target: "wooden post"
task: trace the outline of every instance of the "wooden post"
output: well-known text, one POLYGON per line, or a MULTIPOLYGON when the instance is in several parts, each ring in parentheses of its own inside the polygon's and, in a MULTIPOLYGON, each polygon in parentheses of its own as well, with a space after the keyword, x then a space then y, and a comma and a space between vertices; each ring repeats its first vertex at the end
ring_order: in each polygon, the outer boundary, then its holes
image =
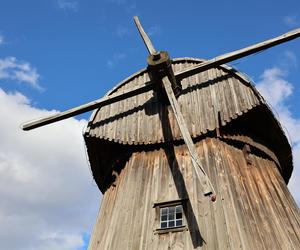
POLYGON ((186 123, 182 114, 180 110, 180 108, 173 91, 171 82, 169 80, 167 76, 166 76, 162 78, 162 82, 168 97, 171 106, 175 115, 176 120, 180 129, 182 135, 189 152, 191 156, 193 166, 195 170, 196 174, 199 179, 201 184, 202 184, 204 195, 209 195, 214 194, 215 196, 215 192, 211 183, 208 177, 200 163, 200 160, 194 144, 192 140, 191 136, 188 130, 186 123))

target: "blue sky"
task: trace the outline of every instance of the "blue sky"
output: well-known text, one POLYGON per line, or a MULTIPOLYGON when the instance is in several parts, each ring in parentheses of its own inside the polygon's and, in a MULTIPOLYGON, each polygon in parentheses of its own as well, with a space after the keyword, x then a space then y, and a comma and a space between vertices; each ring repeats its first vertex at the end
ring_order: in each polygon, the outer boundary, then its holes
MULTIPOLYGON (((18 129, 21 123, 31 119, 51 114, 56 110, 61 111, 101 97, 118 82, 145 66, 147 51, 136 30, 132 17, 138 15, 145 29, 150 35, 155 47, 159 50, 168 50, 172 57, 196 57, 208 59, 282 34, 300 26, 300 4, 299 0, 273 1, 187 1, 151 1, 139 2, 131 0, 63 0, 21 1, 0 1, 0 113, 5 121, 1 123, 0 162, 0 196, 5 202, 0 204, 0 224, 8 225, 6 229, 0 229, 0 249, 85 249, 97 212, 101 196, 90 174, 81 133, 90 114, 85 114, 57 125, 49 126, 26 134, 18 129), (22 210, 16 208, 21 206, 22 210)), ((236 61, 231 64, 251 78, 275 110, 291 138, 295 161, 295 173, 289 187, 300 205, 300 191, 296 183, 300 181, 300 86, 299 60, 300 56, 300 38, 258 54, 236 61)))

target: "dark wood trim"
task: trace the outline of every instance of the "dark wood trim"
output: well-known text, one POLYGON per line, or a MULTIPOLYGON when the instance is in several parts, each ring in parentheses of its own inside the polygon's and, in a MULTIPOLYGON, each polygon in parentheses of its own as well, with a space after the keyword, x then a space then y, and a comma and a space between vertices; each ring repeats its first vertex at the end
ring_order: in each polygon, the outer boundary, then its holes
POLYGON ((172 232, 177 232, 188 231, 188 229, 186 225, 183 225, 183 226, 171 228, 159 229, 154 230, 154 234, 164 234, 172 232))
POLYGON ((189 199, 187 198, 183 198, 181 199, 172 200, 168 201, 156 202, 153 204, 153 208, 158 207, 164 207, 174 205, 174 206, 177 205, 184 205, 184 203, 189 199))

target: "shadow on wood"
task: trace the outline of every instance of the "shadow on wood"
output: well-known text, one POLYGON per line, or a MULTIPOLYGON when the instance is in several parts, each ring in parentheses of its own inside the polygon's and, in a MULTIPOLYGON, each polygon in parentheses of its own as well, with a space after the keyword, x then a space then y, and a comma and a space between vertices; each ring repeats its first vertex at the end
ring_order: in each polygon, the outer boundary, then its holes
MULTIPOLYGON (((176 158, 173 142, 166 142, 164 149, 168 162, 174 181, 175 185, 179 198, 183 199, 187 199, 186 203, 183 207, 189 231, 194 248, 201 247, 205 241, 202 237, 196 217, 191 204, 185 183, 184 178, 179 168, 178 162, 176 158)), ((171 133, 170 123, 169 122, 167 105, 162 109, 167 111, 159 113, 160 118, 162 125, 164 137, 169 133, 171 133)))

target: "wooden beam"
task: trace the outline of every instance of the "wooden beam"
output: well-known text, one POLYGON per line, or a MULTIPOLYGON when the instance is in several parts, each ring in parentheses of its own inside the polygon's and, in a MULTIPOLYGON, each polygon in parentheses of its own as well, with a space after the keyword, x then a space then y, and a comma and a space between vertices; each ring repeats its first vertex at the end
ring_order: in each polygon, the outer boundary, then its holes
POLYGON ((65 119, 84 113, 92 110, 98 108, 111 104, 115 102, 120 101, 133 96, 147 92, 153 89, 155 85, 151 82, 147 82, 147 84, 146 85, 141 87, 137 87, 127 92, 110 96, 105 97, 82 105, 65 111, 51 116, 33 121, 27 123, 22 126, 22 129, 26 131, 43 126, 49 124, 65 119))
POLYGON ((142 38, 145 45, 146 45, 147 49, 148 50, 151 55, 152 53, 152 55, 156 53, 156 51, 150 39, 144 30, 140 22, 138 17, 136 16, 134 16, 134 21, 137 27, 141 37, 142 38))
POLYGON ((182 80, 182 79, 209 69, 241 58, 258 52, 272 47, 277 45, 294 39, 300 37, 300 28, 294 30, 277 37, 245 48, 232 52, 222 55, 206 61, 196 66, 190 67, 176 73, 175 74, 177 82, 182 80))
POLYGON ((185 143, 191 156, 193 166, 195 170, 196 174, 199 179, 201 184, 202 184, 203 188, 204 195, 216 194, 211 183, 208 177, 200 163, 200 160, 191 136, 188 130, 186 123, 182 114, 178 103, 173 91, 171 82, 170 81, 167 76, 166 76, 162 78, 162 82, 164 87, 177 122, 185 143))

